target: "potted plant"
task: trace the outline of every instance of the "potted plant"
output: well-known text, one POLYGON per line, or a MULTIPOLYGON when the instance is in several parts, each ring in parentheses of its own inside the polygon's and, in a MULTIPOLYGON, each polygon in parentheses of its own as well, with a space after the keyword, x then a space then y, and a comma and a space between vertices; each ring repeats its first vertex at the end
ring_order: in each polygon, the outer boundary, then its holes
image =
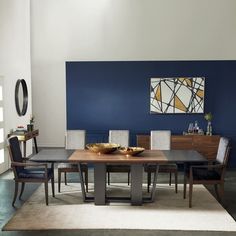
POLYGON ((212 126, 211 122, 213 118, 213 116, 211 112, 207 113, 204 115, 205 121, 206 119, 208 123, 207 126, 207 130, 206 135, 212 135, 212 126))

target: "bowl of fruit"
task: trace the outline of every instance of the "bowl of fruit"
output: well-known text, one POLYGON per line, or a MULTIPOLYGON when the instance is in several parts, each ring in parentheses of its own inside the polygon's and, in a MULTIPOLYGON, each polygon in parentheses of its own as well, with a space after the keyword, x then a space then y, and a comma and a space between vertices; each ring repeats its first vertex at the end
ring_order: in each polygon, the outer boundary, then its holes
POLYGON ((111 153, 117 150, 120 146, 119 144, 111 143, 91 143, 86 145, 86 148, 91 151, 99 154, 111 153))
POLYGON ((141 153, 146 149, 142 147, 121 147, 120 149, 119 147, 119 152, 122 154, 129 156, 133 156, 137 155, 141 153))

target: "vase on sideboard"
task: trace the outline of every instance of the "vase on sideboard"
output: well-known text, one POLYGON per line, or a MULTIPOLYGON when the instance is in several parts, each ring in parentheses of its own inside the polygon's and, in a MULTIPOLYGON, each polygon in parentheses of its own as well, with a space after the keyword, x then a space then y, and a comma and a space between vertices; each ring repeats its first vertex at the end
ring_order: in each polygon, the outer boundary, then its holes
POLYGON ((34 125, 32 124, 27 124, 27 131, 29 131, 30 132, 34 130, 34 125))
POLYGON ((210 135, 211 137, 212 133, 212 126, 211 121, 208 121, 207 128, 207 130, 206 135, 210 135))

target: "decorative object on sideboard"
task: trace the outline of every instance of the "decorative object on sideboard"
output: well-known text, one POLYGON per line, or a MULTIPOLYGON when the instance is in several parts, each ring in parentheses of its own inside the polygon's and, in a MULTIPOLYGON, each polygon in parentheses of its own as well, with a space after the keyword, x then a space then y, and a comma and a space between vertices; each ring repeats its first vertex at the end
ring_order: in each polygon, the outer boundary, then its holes
POLYGON ((204 104, 205 82, 205 77, 173 77, 171 78, 151 78, 150 85, 150 112, 153 114, 171 114, 202 113, 204 112, 204 104))
POLYGON ((183 135, 204 135, 204 134, 203 130, 199 127, 197 119, 194 124, 192 123, 190 123, 188 127, 188 131, 186 133, 184 130, 183 135))
POLYGON ((206 135, 210 135, 211 137, 212 133, 212 122, 211 124, 213 117, 213 116, 211 112, 207 113, 204 115, 205 121, 206 119, 208 123, 207 126, 207 130, 206 135))
POLYGON ((34 130, 34 126, 35 118, 32 114, 30 117, 30 124, 27 124, 27 130, 29 131, 33 131, 34 130))

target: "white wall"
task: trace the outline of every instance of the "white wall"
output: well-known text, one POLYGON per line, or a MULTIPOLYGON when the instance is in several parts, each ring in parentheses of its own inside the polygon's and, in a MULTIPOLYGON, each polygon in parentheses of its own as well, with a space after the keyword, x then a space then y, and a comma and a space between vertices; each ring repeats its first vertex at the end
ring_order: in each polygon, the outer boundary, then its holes
MULTIPOLYGON (((0 74, 4 79, 4 104, 5 110, 4 114, 5 122, 5 136, 9 133, 10 129, 14 129, 19 125, 26 125, 29 121, 30 114, 32 113, 31 84, 31 74, 30 51, 30 5, 29 0, 0 0, 0 74), (25 79, 27 83, 28 87, 29 99, 28 110, 25 116, 19 117, 17 114, 15 107, 15 96, 14 94, 16 81, 19 79, 25 79)), ((32 144, 27 141, 27 154, 32 153, 32 144)))
POLYGON ((33 99, 33 112, 36 117, 36 123, 40 129, 39 146, 64 146, 64 133, 66 126, 65 87, 65 61, 73 60, 77 61, 84 60, 215 60, 236 59, 236 0, 122 0, 31 0, 32 79, 33 99))

